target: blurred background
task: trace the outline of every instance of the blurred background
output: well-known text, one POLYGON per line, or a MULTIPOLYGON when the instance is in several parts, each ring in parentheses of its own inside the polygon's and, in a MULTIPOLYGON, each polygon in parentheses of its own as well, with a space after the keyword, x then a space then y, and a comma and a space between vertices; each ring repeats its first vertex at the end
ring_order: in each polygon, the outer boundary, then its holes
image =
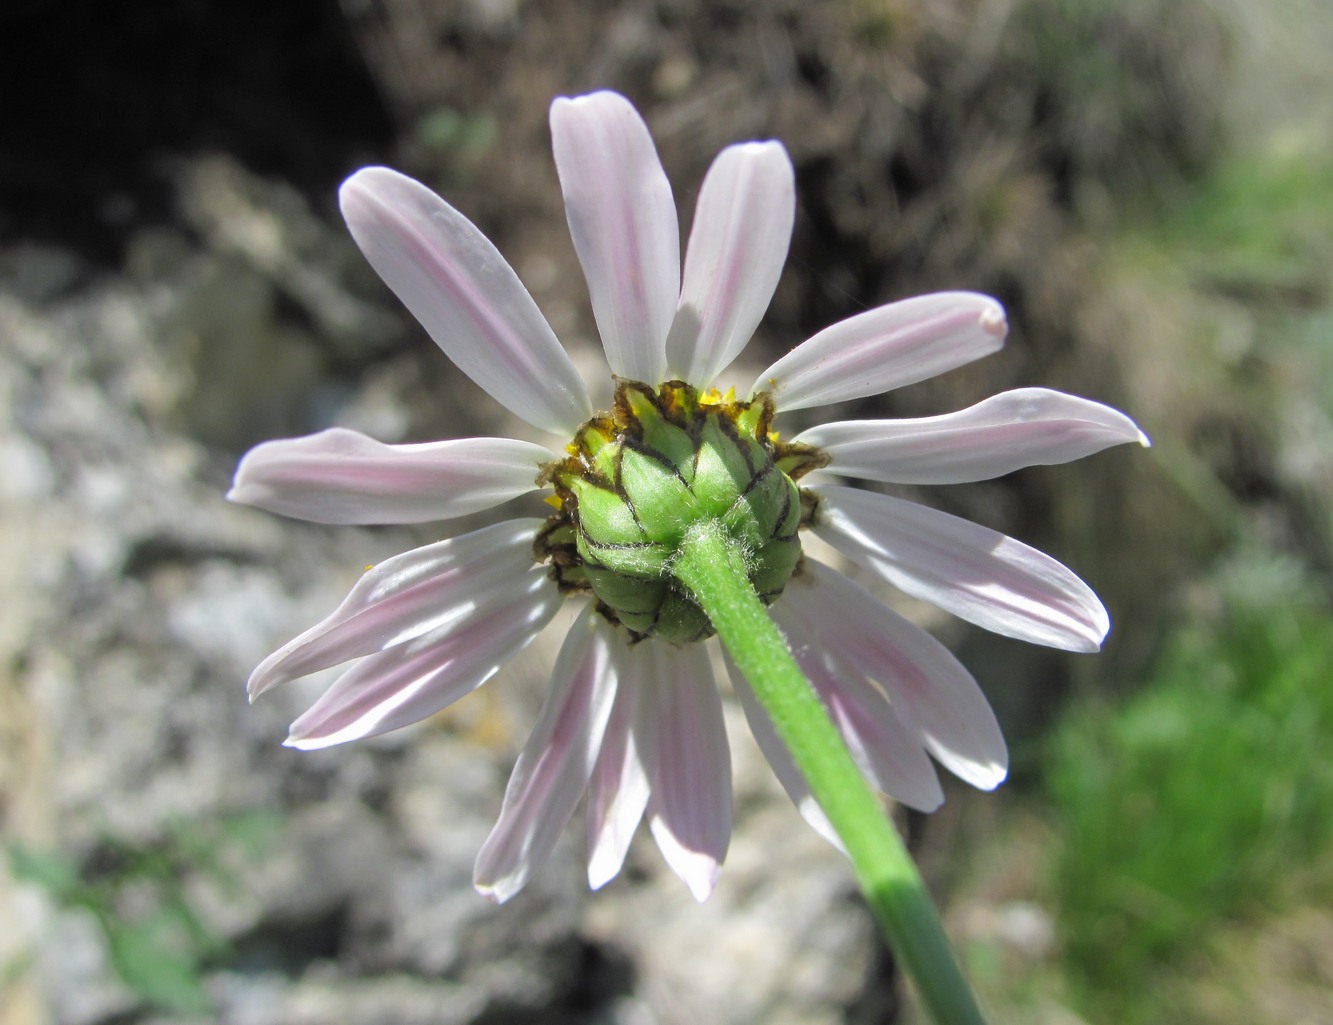
POLYGON ((1324 0, 728 0, 139 0, 10 0, 0 12, 0 1004, 2 1025, 136 1025, 219 1021, 239 1025, 877 1024, 920 1021, 838 855, 800 823, 729 707, 737 776, 737 832, 717 894, 697 907, 642 835, 620 880, 589 895, 575 828, 524 894, 498 910, 473 894, 469 877, 553 658, 556 630, 475 695, 421 726, 351 747, 304 755, 281 747, 287 725, 329 680, 304 681, 247 708, 242 685, 255 662, 333 607, 365 564, 474 524, 364 530, 293 523, 221 501, 238 457, 256 441, 342 424, 391 442, 526 431, 445 360, 369 270, 338 220, 335 187, 356 166, 385 162, 427 181, 475 221, 510 259, 582 366, 601 366, 585 290, 566 231, 545 123, 551 97, 611 86, 632 97, 652 127, 686 223, 707 162, 729 141, 779 137, 796 162, 799 208, 790 264, 737 382, 831 321, 915 293, 961 287, 996 294, 1011 312, 1005 351, 940 379, 835 410, 841 416, 925 415, 958 408, 1009 386, 1055 386, 1126 409, 1156 445, 913 496, 1011 533, 1065 560, 1101 593, 1116 625, 1103 655, 1068 657, 923 616, 972 669, 995 705, 1013 749, 1013 778, 994 795, 951 785, 940 813, 900 818, 995 1023, 1325 1023, 1333 1021, 1333 628, 1333 8, 1324 0))

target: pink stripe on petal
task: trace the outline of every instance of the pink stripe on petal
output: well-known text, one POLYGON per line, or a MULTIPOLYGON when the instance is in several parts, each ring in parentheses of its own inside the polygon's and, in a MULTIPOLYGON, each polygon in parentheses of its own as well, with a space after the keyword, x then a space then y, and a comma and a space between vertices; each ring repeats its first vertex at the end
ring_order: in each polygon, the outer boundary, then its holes
POLYGON ((597 628, 602 616, 589 604, 572 627, 557 658, 541 713, 509 779, 498 821, 480 851, 474 868, 474 885, 481 894, 501 904, 519 892, 553 848, 587 786, 616 694, 616 677, 607 636, 597 628))
POLYGON ((662 380, 665 367, 664 342, 674 314, 680 287, 679 229, 672 191, 645 123, 629 101, 614 92, 604 91, 579 97, 555 99, 550 112, 553 148, 572 238, 587 281, 594 313, 612 372, 619 376, 656 385, 662 380))
POLYGON ((944 799, 936 774, 924 748, 925 738, 904 721, 887 696, 868 681, 864 673, 851 669, 841 660, 842 647, 828 643, 823 621, 830 610, 806 618, 796 601, 788 601, 773 609, 774 617, 791 639, 794 655, 842 735, 861 771, 878 790, 913 808, 928 812, 937 809, 944 799))
POLYGON ((634 833, 647 807, 650 786, 634 734, 639 695, 644 684, 643 675, 650 672, 647 642, 628 648, 618 629, 607 627, 615 647, 612 651, 618 666, 617 692, 597 763, 589 782, 587 801, 588 871, 590 888, 599 889, 620 873, 634 833))
POLYGON ((536 489, 535 479, 541 465, 558 457, 541 446, 511 439, 477 438, 389 446, 352 430, 333 428, 309 436, 265 442, 248 452, 240 463, 228 499, 292 517, 328 524, 403 524, 448 519, 484 510, 536 489))
POLYGON ((339 191, 342 212, 355 241, 373 267, 454 363, 514 414, 541 429, 567 435, 593 414, 584 384, 527 290, 501 254, 472 223, 421 183, 384 167, 369 167, 350 176, 339 191))
POLYGON ((702 183, 687 251, 680 302, 667 342, 669 372, 703 389, 735 358, 753 334, 770 303, 788 253, 795 210, 795 181, 790 159, 780 142, 734 144, 720 152, 702 183))
POLYGON ((807 559, 784 595, 784 617, 798 617, 847 675, 874 681, 896 715, 938 761, 964 781, 983 789, 992 789, 1005 778, 1008 763, 1007 748, 992 709, 970 673, 946 647, 921 628, 895 613, 864 588, 823 564, 807 559))
POLYGON ((946 484, 991 479, 1028 466, 1056 464, 1075 460, 1115 445, 1132 442, 1148 445, 1148 439, 1126 415, 1104 405, 1049 389, 1031 388, 1006 391, 958 412, 927 418, 826 423, 801 433, 792 441, 819 447, 830 457, 829 472, 895 483, 946 484))
POLYGON ((247 687, 251 701, 274 686, 363 655, 404 644, 427 634, 446 630, 495 606, 521 601, 545 578, 545 569, 533 563, 531 547, 541 520, 524 519, 508 521, 395 556, 365 571, 335 612, 266 658, 252 674, 247 687))
POLYGON ((814 529, 819 536, 851 558, 866 565, 897 588, 993 632, 1038 644, 1079 652, 1097 651, 1109 628, 1109 616, 1092 590, 1066 567, 1042 553, 1005 535, 952 515, 889 496, 844 487, 820 486, 807 489, 818 498, 814 529))
POLYGON ((562 598, 551 581, 544 580, 520 601, 471 620, 439 640, 430 637, 367 657, 343 674, 308 711, 293 723, 285 745, 304 750, 318 749, 389 732, 433 715, 480 686, 538 635, 562 604, 562 598))
POLYGON ((830 326, 789 352, 758 377, 750 393, 770 393, 779 411, 815 406, 876 394, 927 379, 997 351, 1002 346, 1007 329, 1003 308, 991 297, 969 292, 942 292, 888 304, 830 326))
POLYGON ((730 841, 732 800, 730 756, 720 700, 705 647, 699 643, 678 647, 662 643, 653 643, 654 678, 642 686, 635 732, 649 775, 651 790, 647 812, 651 831, 667 863, 700 902, 707 899, 715 885, 730 841))

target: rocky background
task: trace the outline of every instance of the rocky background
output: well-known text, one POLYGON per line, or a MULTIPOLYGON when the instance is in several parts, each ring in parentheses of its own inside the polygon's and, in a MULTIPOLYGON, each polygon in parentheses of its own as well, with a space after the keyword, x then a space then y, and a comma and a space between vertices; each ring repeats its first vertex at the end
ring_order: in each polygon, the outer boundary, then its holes
MULTIPOLYGON (((489 828, 554 652, 554 631, 474 697, 417 728, 315 755, 281 748, 287 724, 328 681, 316 677, 247 708, 242 684, 256 661, 334 606, 363 565, 437 537, 430 529, 342 530, 289 522, 221 501, 238 456, 258 440, 346 424, 388 441, 525 432, 438 353, 363 262, 335 215, 336 183, 362 163, 389 163, 432 183, 497 242, 582 365, 599 360, 586 293, 566 234, 545 120, 551 96, 610 86, 631 95, 651 124, 685 218, 713 153, 738 138, 780 137, 797 164, 799 207, 791 261, 748 359, 756 368, 827 323, 897 297, 958 286, 994 293, 1009 306, 1013 335, 1005 353, 937 380, 847 408, 847 415, 916 415, 956 408, 1006 387, 1041 383, 1126 408, 1158 445, 932 494, 929 500, 1021 537, 1071 563, 1102 593, 1117 625, 1106 654, 1078 660, 934 622, 991 694, 1016 751, 1015 778, 998 796, 951 791, 945 811, 904 822, 964 950, 991 952, 1014 978, 1055 957, 1058 909, 1040 903, 1044 826, 1031 810, 1041 740, 1069 701, 1084 693, 1130 694, 1216 558, 1254 536, 1326 578, 1333 471, 1324 369, 1260 345, 1275 302, 1314 308, 1329 297, 1327 273, 1191 278, 1189 264, 1130 259, 1121 239, 1186 207, 1207 170, 1300 96, 1304 113, 1329 109, 1313 63, 1272 63, 1291 37, 1237 2, 1000 0, 786 2, 449 0, 133 4, 27 2, 1 14, 0 114, 0 830, 0 1023, 11 1025, 518 1023, 864 1025, 916 1020, 840 858, 799 822, 733 715, 738 824, 721 887, 698 907, 643 841, 622 878, 598 895, 585 892, 581 836, 571 835, 522 897, 497 910, 471 891, 471 860, 489 828)), ((1025 1004, 1017 1021, 1077 1022, 1076 997, 1057 988, 1025 1004)))

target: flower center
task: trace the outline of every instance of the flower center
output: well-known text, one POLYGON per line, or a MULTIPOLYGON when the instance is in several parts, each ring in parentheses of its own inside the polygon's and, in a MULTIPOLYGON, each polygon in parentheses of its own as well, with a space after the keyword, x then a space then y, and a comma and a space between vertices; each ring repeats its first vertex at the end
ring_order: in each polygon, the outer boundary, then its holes
POLYGON ((584 424, 567 447, 568 457, 545 466, 538 482, 553 484, 558 514, 550 518, 538 537, 534 552, 539 561, 550 561, 552 575, 564 591, 592 592, 605 616, 640 636, 656 636, 679 644, 704 639, 714 633, 706 616, 671 573, 671 563, 689 526, 705 518, 719 522, 746 554, 750 581, 766 604, 780 595, 802 555, 797 532, 804 520, 802 495, 794 480, 827 461, 818 450, 781 443, 771 429, 773 403, 765 393, 746 403, 713 390, 702 393, 682 381, 669 381, 656 390, 640 382, 618 381, 613 410, 584 424))

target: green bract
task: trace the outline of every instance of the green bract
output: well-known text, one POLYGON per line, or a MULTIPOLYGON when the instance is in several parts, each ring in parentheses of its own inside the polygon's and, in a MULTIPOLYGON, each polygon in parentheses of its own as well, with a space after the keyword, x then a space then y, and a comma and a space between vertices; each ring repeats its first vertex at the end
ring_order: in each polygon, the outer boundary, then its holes
POLYGON ((553 483, 561 511, 550 520, 537 541, 538 557, 551 559, 555 578, 565 589, 590 590, 600 601, 603 613, 634 632, 680 643, 704 639, 714 632, 706 616, 670 570, 685 531, 703 519, 717 521, 745 554, 749 579, 765 603, 780 595, 802 555, 797 532, 802 520, 802 500, 794 479, 817 463, 817 455, 779 444, 770 432, 773 406, 766 394, 745 403, 674 380, 655 390, 637 382, 619 382, 612 413, 587 421, 568 447, 569 457, 543 469, 543 479, 553 483))

